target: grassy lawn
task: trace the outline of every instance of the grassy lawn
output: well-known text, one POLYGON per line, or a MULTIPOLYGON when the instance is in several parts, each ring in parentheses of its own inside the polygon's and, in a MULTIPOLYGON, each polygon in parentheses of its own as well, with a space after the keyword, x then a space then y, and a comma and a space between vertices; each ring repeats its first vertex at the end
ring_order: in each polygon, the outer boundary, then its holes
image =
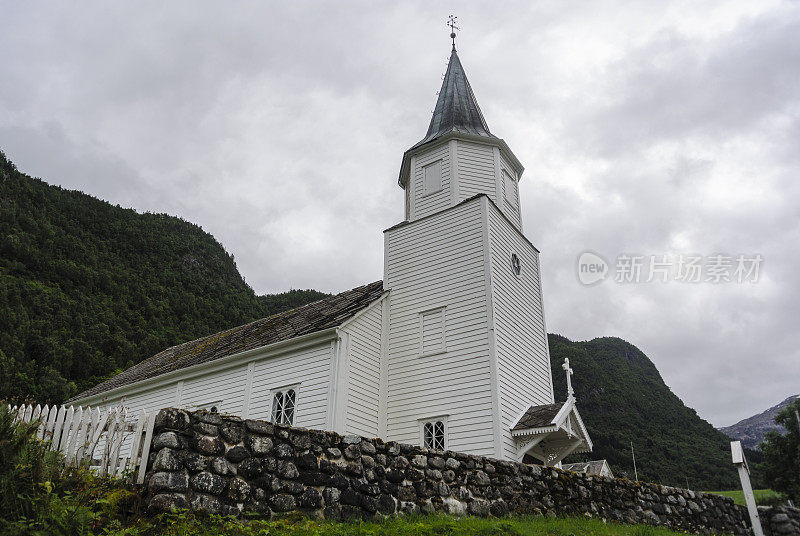
MULTIPOLYGON (((759 489, 753 490, 757 505, 758 504, 773 504, 777 501, 782 501, 783 499, 781 494, 770 489, 759 489)), ((729 491, 714 491, 706 492, 733 498, 736 504, 745 505, 745 501, 743 493, 741 490, 733 490, 729 491)))
POLYGON ((674 536, 686 534, 643 525, 628 525, 603 522, 597 519, 528 517, 499 519, 455 518, 444 516, 402 517, 379 522, 337 523, 311 520, 299 517, 293 517, 270 521, 253 521, 247 524, 224 518, 197 518, 190 514, 171 514, 145 524, 107 533, 116 536, 289 536, 447 536, 451 535, 482 536, 508 535, 513 536, 618 536, 674 536))

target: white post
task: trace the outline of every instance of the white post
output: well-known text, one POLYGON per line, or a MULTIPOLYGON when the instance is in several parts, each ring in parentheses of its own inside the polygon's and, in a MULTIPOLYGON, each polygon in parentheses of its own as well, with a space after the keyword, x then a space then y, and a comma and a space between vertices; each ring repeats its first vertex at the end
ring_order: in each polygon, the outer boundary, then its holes
POLYGON ((749 477, 749 468, 746 461, 740 441, 731 441, 732 460, 738 471, 742 486, 743 492, 745 498, 754 536, 764 536, 760 522, 754 496, 749 477))

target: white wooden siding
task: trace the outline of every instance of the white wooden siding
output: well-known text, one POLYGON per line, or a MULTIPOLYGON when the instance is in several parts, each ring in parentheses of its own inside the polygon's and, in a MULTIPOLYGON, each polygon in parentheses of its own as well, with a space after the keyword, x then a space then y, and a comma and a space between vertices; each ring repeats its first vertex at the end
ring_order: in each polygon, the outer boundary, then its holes
POLYGON ((520 212, 519 189, 519 177, 513 166, 503 154, 499 152, 500 160, 500 173, 505 172, 513 179, 512 183, 514 192, 505 191, 508 186, 504 180, 501 181, 502 193, 502 199, 495 201, 497 205, 503 212, 516 226, 522 232, 522 224, 520 212), (509 203, 506 199, 514 199, 516 202, 509 203))
POLYGON ((177 388, 177 381, 163 386, 126 396, 121 399, 119 398, 104 402, 103 407, 108 408, 123 406, 131 414, 137 413, 141 410, 158 410, 167 407, 174 406, 177 402, 176 398, 177 388))
POLYGON ((415 168, 413 174, 414 186, 412 191, 414 196, 414 219, 418 219, 446 208, 451 205, 450 182, 450 165, 449 146, 444 144, 416 156, 415 161, 415 168), (424 179, 425 167, 441 159, 441 189, 434 193, 425 195, 424 179))
POLYGON ((329 383, 331 378, 331 366, 332 354, 330 341, 319 345, 307 348, 297 352, 288 353, 257 361, 254 366, 249 413, 251 419, 269 420, 271 416, 272 393, 274 389, 296 384, 296 401, 294 425, 303 427, 323 430, 327 428, 327 414, 329 383))
POLYGON ((523 238, 491 203, 487 203, 489 211, 492 293, 501 413, 501 427, 503 434, 504 457, 511 458, 516 454, 515 444, 509 430, 519 416, 532 404, 545 404, 553 402, 550 363, 540 291, 538 255, 534 248, 523 238), (521 263, 521 275, 516 277, 511 267, 511 253, 516 253, 521 263))
POLYGON ((346 432, 368 437, 378 437, 381 345, 382 315, 383 308, 380 302, 372 305, 345 327, 344 331, 350 334, 348 364, 349 368, 346 403, 346 432))
POLYGON ((481 201, 477 199, 425 219, 386 232, 386 262, 385 287, 391 289, 388 352, 387 439, 416 444, 421 444, 419 419, 447 415, 449 449, 487 455, 494 455, 492 393, 490 375, 487 298, 481 201), (447 351, 431 356, 420 356, 420 313, 446 305, 445 335, 447 351))
POLYGON ((246 403, 248 364, 253 363, 252 382, 250 386, 249 418, 269 420, 271 416, 271 391, 276 388, 299 383, 294 425, 312 428, 327 429, 327 399, 331 365, 331 344, 328 340, 317 345, 275 356, 261 357, 255 355, 252 361, 181 381, 182 385, 180 402, 177 398, 178 381, 133 394, 119 396, 105 400, 97 406, 101 408, 125 407, 130 415, 142 409, 153 410, 177 406, 193 409, 221 401, 218 407, 220 412, 242 416, 246 403))
POLYGON ((420 340, 420 354, 425 355, 443 351, 445 348, 445 307, 439 308, 421 313, 420 340))
POLYGON ((497 203, 496 194, 496 179, 493 146, 468 142, 459 140, 457 147, 459 198, 459 202, 482 193, 487 195, 497 203))
POLYGON ((243 364, 233 368, 202 376, 185 380, 183 387, 180 405, 187 408, 209 409, 212 404, 216 405, 219 412, 239 416, 243 415, 244 403, 244 396, 247 378, 247 364, 243 364))

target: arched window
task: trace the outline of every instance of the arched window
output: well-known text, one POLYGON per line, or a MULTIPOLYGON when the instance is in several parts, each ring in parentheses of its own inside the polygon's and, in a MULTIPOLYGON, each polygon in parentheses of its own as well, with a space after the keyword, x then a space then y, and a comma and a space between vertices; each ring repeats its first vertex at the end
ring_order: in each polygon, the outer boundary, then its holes
POLYGON ((278 424, 292 425, 293 423, 296 398, 296 394, 294 389, 288 389, 284 391, 275 391, 272 404, 272 422, 278 424))
POLYGON ((445 450, 445 423, 441 420, 434 420, 436 421, 425 422, 423 426, 423 446, 426 448, 438 450, 445 450))

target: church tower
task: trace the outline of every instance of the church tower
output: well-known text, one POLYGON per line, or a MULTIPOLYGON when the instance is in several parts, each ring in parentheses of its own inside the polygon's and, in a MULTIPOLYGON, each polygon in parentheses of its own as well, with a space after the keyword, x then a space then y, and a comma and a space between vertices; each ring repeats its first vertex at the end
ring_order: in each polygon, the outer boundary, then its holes
POLYGON ((426 136, 404 153, 398 183, 405 191, 405 221, 385 231, 384 288, 389 291, 386 378, 380 433, 385 439, 512 460, 533 456, 540 463, 556 463, 570 452, 584 451, 591 446, 574 405, 555 404, 542 300, 538 251, 524 235, 518 184, 525 169, 505 142, 490 132, 454 46, 426 136))

